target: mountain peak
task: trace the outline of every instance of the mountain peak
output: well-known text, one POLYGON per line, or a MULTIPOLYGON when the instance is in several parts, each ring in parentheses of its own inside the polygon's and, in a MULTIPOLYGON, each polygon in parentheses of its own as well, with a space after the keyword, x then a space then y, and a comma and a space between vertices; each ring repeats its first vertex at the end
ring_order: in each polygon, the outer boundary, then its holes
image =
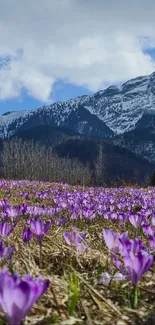
POLYGON ((15 113, 15 111, 8 111, 1 115, 2 116, 6 116, 12 114, 10 113, 15 113))
POLYGON ((7 112, 0 117, 0 137, 2 138, 6 135, 11 135, 20 130, 24 130, 36 127, 40 125, 50 125, 69 128, 79 133, 89 135, 104 137, 110 137, 113 135, 122 135, 137 128, 137 124, 146 114, 155 115, 155 71, 150 76, 141 76, 127 81, 120 86, 112 85, 91 95, 84 95, 67 101, 54 103, 50 105, 46 106, 45 105, 34 110, 26 111, 7 112))

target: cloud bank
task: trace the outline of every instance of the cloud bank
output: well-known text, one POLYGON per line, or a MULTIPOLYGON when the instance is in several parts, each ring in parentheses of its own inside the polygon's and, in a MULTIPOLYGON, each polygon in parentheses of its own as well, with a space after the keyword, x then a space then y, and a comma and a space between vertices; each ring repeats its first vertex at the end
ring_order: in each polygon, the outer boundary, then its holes
POLYGON ((14 1, 6 0, 0 0, 0 99, 3 100, 19 97, 23 89, 32 97, 43 102, 48 102, 52 100, 52 90, 54 83, 58 80, 63 80, 79 86, 83 86, 92 91, 96 91, 102 89, 108 85, 122 82, 128 79, 143 75, 152 73, 155 69, 155 62, 145 51, 146 49, 155 48, 155 21, 154 16, 155 8, 155 4, 154 0, 107 0, 32 0, 18 0, 14 1))

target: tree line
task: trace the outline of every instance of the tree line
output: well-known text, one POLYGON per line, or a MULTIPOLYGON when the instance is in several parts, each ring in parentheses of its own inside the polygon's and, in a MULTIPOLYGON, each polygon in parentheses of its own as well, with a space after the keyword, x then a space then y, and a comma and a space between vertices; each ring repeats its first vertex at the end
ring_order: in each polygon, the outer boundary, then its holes
MULTIPOLYGON (((89 163, 82 163, 78 158, 61 157, 55 152, 53 151, 52 147, 48 147, 32 140, 25 140, 18 138, 3 141, 0 156, 0 177, 7 179, 20 179, 37 180, 68 183, 73 185, 75 184, 91 186, 99 186, 110 185, 119 186, 122 184, 127 184, 119 176, 110 184, 108 172, 108 162, 104 151, 102 141, 98 146, 98 153, 93 169, 89 163)), ((149 177, 145 177, 145 181, 146 185, 149 185, 149 177)))
POLYGON ((28 141, 24 141, 20 139, 14 139, 12 140, 5 140, 2 145, 2 148, 0 160, 0 176, 9 179, 20 179, 39 180, 57 182, 62 182, 72 184, 89 184, 91 176, 91 172, 88 165, 84 166, 81 162, 76 159, 60 158, 57 154, 53 152, 52 148, 47 147, 35 142, 32 140, 28 141))

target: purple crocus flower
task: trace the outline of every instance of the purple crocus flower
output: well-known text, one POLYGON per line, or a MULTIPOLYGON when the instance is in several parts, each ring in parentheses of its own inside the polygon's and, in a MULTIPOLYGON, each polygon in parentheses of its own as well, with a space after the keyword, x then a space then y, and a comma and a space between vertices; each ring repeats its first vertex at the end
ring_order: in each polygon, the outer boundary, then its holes
POLYGON ((124 256, 124 267, 116 256, 114 257, 114 261, 117 268, 118 268, 122 275, 126 277, 126 279, 131 280, 134 285, 136 285, 143 274, 148 271, 153 262, 153 256, 144 251, 140 251, 142 252, 139 252, 135 255, 132 254, 132 252, 130 253, 126 256, 124 256))
POLYGON ((152 226, 148 224, 144 224, 142 227, 143 233, 148 237, 149 236, 153 236, 154 235, 154 231, 152 226))
POLYGON ((23 214, 27 212, 27 205, 25 204, 21 204, 20 206, 21 214, 23 214))
POLYGON ((59 217, 61 218, 57 218, 54 220, 55 224, 56 225, 60 227, 66 224, 67 220, 67 218, 63 216, 59 217))
POLYGON ((99 284, 104 284, 102 285, 108 286, 110 284, 111 280, 111 275, 107 272, 103 272, 100 279, 99 284))
POLYGON ((79 251, 84 252, 88 246, 89 245, 88 241, 85 246, 83 243, 82 243, 85 238, 87 234, 87 231, 86 233, 82 233, 78 234, 76 230, 73 230, 71 234, 67 232, 63 232, 65 233, 63 234, 67 244, 71 246, 75 249, 79 251))
POLYGON ((130 213, 129 220, 130 222, 134 227, 135 228, 137 229, 141 224, 142 220, 142 215, 139 214, 135 215, 132 213, 131 215, 130 213))
POLYGON ((37 280, 33 280, 33 278, 28 275, 21 279, 18 274, 10 275, 6 267, 0 274, 0 306, 4 312, 9 324, 10 325, 20 325, 23 320, 34 304, 38 299, 47 289, 49 285, 49 280, 43 281, 41 276, 37 280))
POLYGON ((6 207, 7 209, 8 203, 8 199, 6 198, 2 199, 4 200, 0 200, 0 208, 4 209, 2 210, 5 211, 6 207))
POLYGON ((37 218, 37 220, 31 220, 30 223, 30 227, 32 232, 37 238, 40 243, 42 239, 46 233, 47 233, 51 226, 51 221, 49 220, 44 224, 42 219, 41 218, 37 218))
POLYGON ((1 221, 9 221, 9 218, 7 213, 5 212, 1 212, 0 215, 1 221))
POLYGON ((122 244, 123 243, 128 239, 128 231, 125 232, 121 234, 120 233, 119 242, 120 240, 122 244))
POLYGON ((150 245, 155 252, 155 237, 151 235, 147 238, 149 238, 149 241, 150 245))
POLYGON ((119 272, 116 272, 113 277, 112 280, 112 282, 120 282, 126 280, 126 276, 119 272))
POLYGON ((153 216, 151 220, 153 226, 155 226, 155 216, 153 216))
POLYGON ((143 251, 144 252, 138 252, 138 254, 134 257, 129 255, 124 257, 124 265, 127 273, 127 277, 131 280, 134 285, 136 285, 143 274, 148 271, 153 262, 153 256, 148 254, 147 253, 143 251))
POLYGON ((122 273, 118 272, 115 273, 114 276, 112 276, 107 272, 103 272, 100 279, 99 284, 103 284, 103 285, 107 286, 111 283, 109 282, 120 282, 124 280, 126 280, 125 274, 124 276, 122 273))
POLYGON ((117 253, 119 249, 118 244, 118 239, 120 238, 120 234, 119 233, 115 233, 110 229, 103 229, 103 236, 106 244, 109 250, 113 252, 113 253, 117 253))
POLYGON ((0 260, 5 260, 3 259, 7 260, 11 257, 15 250, 15 248, 10 246, 6 247, 4 246, 4 242, 2 241, 0 241, 0 260))
POLYGON ((115 257, 113 259, 116 266, 121 273, 121 274, 125 275, 126 273, 122 264, 118 258, 117 256, 113 256, 115 257))
POLYGON ((10 223, 5 222, 1 222, 0 225, 0 236, 4 237, 8 237, 11 232, 13 231, 14 227, 9 224, 10 223))
POLYGON ((21 216, 22 213, 21 208, 20 206, 15 207, 11 206, 8 206, 5 211, 13 222, 17 222, 21 216))
POLYGON ((87 208, 86 208, 84 209, 83 210, 83 214, 85 218, 89 220, 93 220, 96 216, 95 211, 87 208))
POLYGON ((135 240, 129 239, 127 239, 123 241, 120 238, 119 241, 119 251, 122 256, 128 256, 129 254, 129 253, 135 256, 138 252, 144 250, 145 248, 141 240, 142 239, 136 238, 135 240))
POLYGON ((28 243, 31 239, 33 235, 32 231, 30 231, 32 230, 28 228, 27 230, 26 227, 23 231, 22 238, 25 243, 28 243))

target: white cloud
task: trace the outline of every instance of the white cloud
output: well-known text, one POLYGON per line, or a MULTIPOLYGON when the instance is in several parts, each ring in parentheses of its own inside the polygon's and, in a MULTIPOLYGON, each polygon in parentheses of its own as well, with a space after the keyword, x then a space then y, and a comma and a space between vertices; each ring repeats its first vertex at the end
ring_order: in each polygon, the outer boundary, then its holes
POLYGON ((154 18, 155 6, 154 0, 106 0, 32 0, 16 0, 16 2, 5 0, 0 0, 0 99, 5 99, 19 97, 23 88, 27 90, 28 94, 37 99, 44 102, 51 100, 50 95, 53 86, 56 81, 60 79, 66 80, 77 85, 85 86, 91 90, 96 91, 110 84, 118 83, 137 76, 142 75, 149 74, 155 70, 155 63, 150 56, 143 53, 146 48, 151 48, 155 47, 155 22, 154 18), (5 60, 5 56, 10 59, 5 60))

